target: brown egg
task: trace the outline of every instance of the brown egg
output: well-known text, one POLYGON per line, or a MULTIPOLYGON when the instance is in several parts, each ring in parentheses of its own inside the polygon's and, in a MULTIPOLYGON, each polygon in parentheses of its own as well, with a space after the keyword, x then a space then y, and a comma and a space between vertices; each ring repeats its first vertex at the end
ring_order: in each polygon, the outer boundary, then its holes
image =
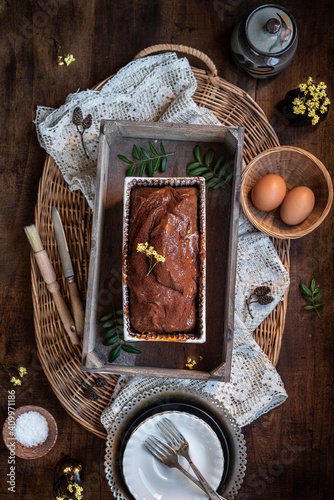
POLYGON ((274 209, 278 207, 282 202, 286 194, 286 185, 284 179, 280 176, 276 174, 268 174, 260 179, 254 186, 251 192, 251 198, 253 203, 255 207, 263 211, 269 211, 274 209))
POLYGON ((284 200, 280 209, 280 216, 284 223, 288 225, 294 225, 298 224, 302 222, 309 216, 312 211, 314 207, 315 202, 315 198, 314 194, 312 190, 305 186, 300 186, 291 190, 286 196, 284 200))

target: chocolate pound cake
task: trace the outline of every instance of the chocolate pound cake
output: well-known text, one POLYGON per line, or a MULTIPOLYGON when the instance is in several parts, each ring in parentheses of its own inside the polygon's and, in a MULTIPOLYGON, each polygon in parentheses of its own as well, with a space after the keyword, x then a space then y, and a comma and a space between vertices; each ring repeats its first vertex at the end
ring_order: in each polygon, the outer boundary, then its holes
POLYGON ((140 333, 157 332, 161 333, 188 332, 194 328, 196 320, 196 309, 197 285, 199 273, 198 193, 198 189, 194 187, 174 187, 167 186, 162 188, 148 187, 138 187, 133 189, 131 195, 131 214, 129 230, 128 251, 128 284, 130 293, 129 310, 132 327, 140 333), (150 258, 144 253, 137 250, 138 244, 147 244, 166 260, 157 263, 149 274, 150 258))

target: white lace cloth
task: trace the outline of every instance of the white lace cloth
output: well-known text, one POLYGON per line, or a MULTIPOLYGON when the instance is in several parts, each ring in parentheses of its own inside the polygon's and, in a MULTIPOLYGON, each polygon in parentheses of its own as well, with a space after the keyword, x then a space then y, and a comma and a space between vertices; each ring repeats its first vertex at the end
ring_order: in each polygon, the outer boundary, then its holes
POLYGON ((100 122, 103 118, 123 120, 148 121, 158 121, 200 124, 219 124, 217 118, 207 109, 198 107, 192 99, 197 83, 186 58, 178 59, 175 53, 166 53, 161 55, 151 56, 134 61, 123 68, 98 91, 87 90, 68 95, 64 105, 57 109, 39 106, 37 109, 35 123, 40 144, 56 162, 71 190, 80 189, 93 210, 98 145, 100 122), (80 136, 73 122, 73 112, 76 107, 80 107, 84 116, 92 114, 92 126, 84 132, 84 140, 89 158, 88 160, 81 145, 80 136))
MULTIPOLYGON (((212 112, 204 108, 198 108, 192 98, 196 88, 196 80, 186 58, 178 59, 174 53, 166 53, 161 55, 151 56, 132 62, 122 69, 99 91, 86 90, 69 95, 64 105, 57 109, 38 107, 35 122, 40 143, 55 160, 71 190, 81 189, 92 209, 94 199, 98 138, 101 118, 205 124, 220 124, 212 112), (89 158, 85 156, 80 137, 73 122, 73 111, 78 106, 82 109, 83 116, 92 115, 92 126, 84 132, 84 139, 89 158)), ((231 383, 209 382, 172 379, 167 381, 171 384, 189 384, 213 395, 223 403, 242 427, 284 401, 287 396, 279 374, 253 339, 251 333, 275 307, 282 298, 289 283, 289 277, 268 237, 258 231, 241 215, 239 229, 238 258, 236 279, 235 328, 231 378, 231 383), (266 284, 271 287, 274 301, 266 306, 252 304, 253 320, 246 308, 246 300, 255 287, 266 284)), ((108 429, 120 410, 136 394, 164 382, 159 378, 120 377, 111 404, 103 413, 101 419, 104 426, 108 429)))

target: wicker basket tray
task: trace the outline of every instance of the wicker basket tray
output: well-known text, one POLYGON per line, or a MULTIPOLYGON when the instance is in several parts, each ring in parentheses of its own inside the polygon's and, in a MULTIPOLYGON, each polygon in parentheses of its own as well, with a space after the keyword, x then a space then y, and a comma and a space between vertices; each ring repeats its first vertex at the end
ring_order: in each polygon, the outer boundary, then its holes
MULTIPOLYGON (((101 412, 108 405, 118 376, 105 376, 81 372, 81 346, 72 346, 60 320, 53 301, 41 277, 32 253, 31 257, 32 275, 32 285, 35 331, 39 359, 52 388, 62 405, 70 415, 88 430, 105 439, 106 433, 100 421, 101 412)), ((45 162, 43 174, 39 186, 38 197, 35 213, 35 224, 40 233, 43 244, 54 266, 57 276, 62 276, 60 285, 65 298, 69 300, 68 288, 61 269, 52 228, 51 209, 53 205, 57 207, 62 219, 81 296, 86 297, 91 236, 92 214, 83 195, 78 191, 71 193, 52 157, 48 156, 45 162)), ((208 66, 209 72, 192 66, 198 84, 194 99, 199 106, 204 106, 211 110, 224 125, 245 127, 244 158, 246 164, 260 152, 272 147, 279 146, 279 141, 262 110, 247 93, 219 77, 215 65, 205 54, 189 47, 174 45, 158 45, 146 49, 138 54, 136 58, 167 50, 182 52, 198 58, 208 66)), ((254 337, 275 366, 278 361, 284 328, 287 303, 287 291, 284 299, 254 333, 254 337)), ((289 271, 289 240, 272 240, 284 265, 289 271)), ((95 87, 97 91, 106 83, 107 79, 95 87)))

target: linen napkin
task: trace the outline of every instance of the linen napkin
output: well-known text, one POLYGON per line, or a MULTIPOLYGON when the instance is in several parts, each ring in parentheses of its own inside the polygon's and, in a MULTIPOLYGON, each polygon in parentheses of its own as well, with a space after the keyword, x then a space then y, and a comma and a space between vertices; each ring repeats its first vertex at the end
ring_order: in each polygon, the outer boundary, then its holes
POLYGON ((99 134, 101 118, 110 119, 144 121, 158 121, 184 123, 220 125, 220 123, 211 111, 204 108, 199 108, 192 99, 197 83, 186 57, 178 60, 176 53, 165 53, 161 55, 149 56, 132 62, 123 68, 98 91, 87 90, 70 94, 67 98, 65 104, 56 109, 38 106, 35 121, 38 139, 41 145, 56 162, 71 190, 80 189, 86 198, 93 211, 99 134), (84 133, 85 145, 89 159, 85 155, 80 136, 73 122, 73 112, 78 106, 81 110, 84 118, 91 113, 93 123, 84 133))

